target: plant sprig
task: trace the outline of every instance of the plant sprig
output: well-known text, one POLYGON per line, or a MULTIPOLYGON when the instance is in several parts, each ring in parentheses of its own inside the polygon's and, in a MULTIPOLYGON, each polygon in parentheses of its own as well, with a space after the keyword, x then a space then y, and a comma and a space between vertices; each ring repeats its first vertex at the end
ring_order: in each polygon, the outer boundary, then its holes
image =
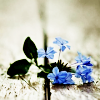
POLYGON ((52 83, 55 84, 71 84, 73 83, 74 85, 74 81, 72 80, 72 76, 75 75, 75 77, 80 78, 82 79, 83 83, 89 82, 93 82, 95 80, 91 77, 92 69, 93 64, 91 64, 90 57, 87 57, 83 55, 79 52, 78 51, 78 56, 74 59, 77 61, 73 64, 72 65, 71 63, 69 67, 67 62, 65 65, 62 60, 60 58, 61 53, 65 51, 66 48, 70 49, 70 46, 68 44, 69 42, 59 37, 58 38, 54 38, 57 40, 53 42, 53 43, 58 45, 60 48, 59 54, 59 58, 57 62, 52 63, 48 63, 46 66, 42 65, 38 65, 37 59, 40 58, 48 57, 46 58, 51 59, 53 59, 55 54, 57 53, 54 49, 54 47, 47 47, 47 48, 46 52, 44 49, 38 49, 37 51, 37 48, 35 44, 31 39, 30 37, 27 37, 24 42, 23 47, 23 51, 27 58, 30 59, 30 63, 27 59, 22 59, 18 60, 11 64, 7 71, 7 74, 12 77, 16 75, 24 75, 28 72, 31 65, 35 63, 35 65, 42 71, 39 73, 37 73, 37 76, 43 78, 47 77, 54 82, 52 83), (76 70, 74 70, 71 66, 77 66, 76 70))

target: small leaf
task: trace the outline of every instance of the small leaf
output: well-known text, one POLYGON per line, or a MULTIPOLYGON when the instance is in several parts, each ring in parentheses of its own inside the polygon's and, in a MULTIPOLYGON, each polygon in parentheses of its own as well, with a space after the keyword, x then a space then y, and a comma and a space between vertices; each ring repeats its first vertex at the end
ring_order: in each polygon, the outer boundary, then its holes
POLYGON ((37 49, 35 43, 29 38, 31 37, 27 37, 25 41, 24 40, 23 50, 25 54, 29 59, 33 59, 34 57, 34 61, 36 64, 37 66, 37 60, 38 56, 37 49))
POLYGON ((11 64, 10 63, 10 67, 8 69, 7 74, 11 76, 11 77, 15 75, 25 75, 28 71, 31 65, 31 63, 30 63, 25 59, 20 59, 22 60, 18 60, 11 64))
POLYGON ((71 73, 76 73, 76 70, 75 69, 71 69, 71 73))
POLYGON ((41 65, 38 66, 38 68, 40 68, 43 72, 47 73, 51 73, 53 68, 49 66, 51 65, 47 64, 47 66, 41 65))
POLYGON ((46 73, 42 71, 39 73, 37 73, 37 77, 44 78, 46 78, 48 74, 49 73, 46 73))

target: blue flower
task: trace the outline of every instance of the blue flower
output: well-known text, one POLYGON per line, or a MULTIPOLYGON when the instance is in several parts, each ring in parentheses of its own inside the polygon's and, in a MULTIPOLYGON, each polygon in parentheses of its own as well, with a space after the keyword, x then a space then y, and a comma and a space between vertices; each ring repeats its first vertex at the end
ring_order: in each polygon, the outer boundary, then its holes
POLYGON ((66 44, 69 42, 59 37, 58 37, 54 39, 56 39, 57 40, 52 43, 59 45, 57 46, 60 46, 60 50, 63 51, 66 49, 66 46, 69 50, 70 48, 70 46, 66 44))
POLYGON ((75 82, 70 78, 72 78, 72 74, 68 72, 66 78, 65 82, 62 84, 75 84, 75 82))
POLYGON ((71 73, 67 73, 66 71, 61 71, 60 73, 58 67, 54 67, 52 71, 54 73, 49 73, 47 76, 47 78, 53 80, 53 84, 74 84, 73 80, 71 79, 72 77, 71 73))
POLYGON ((85 69, 80 66, 77 66, 76 73, 75 72, 75 77, 80 78, 82 75, 82 73, 85 69))
POLYGON ((80 78, 82 79, 83 83, 89 82, 93 82, 95 80, 91 77, 92 69, 93 68, 87 68, 86 66, 80 67, 82 66, 78 66, 76 70, 75 77, 80 78))
POLYGON ((61 71, 60 73, 58 67, 54 67, 52 71, 54 73, 49 73, 47 76, 48 79, 54 80, 53 84, 61 84, 66 81, 65 80, 65 79, 67 75, 66 71, 61 71))
POLYGON ((44 49, 41 49, 37 50, 38 54, 38 57, 41 58, 48 57, 46 58, 53 59, 54 58, 54 54, 57 52, 53 50, 53 47, 48 47, 46 53, 44 49))
POLYGON ((91 82, 95 81, 94 80, 91 76, 92 69, 87 69, 83 71, 83 74, 81 78, 82 78, 83 83, 86 83, 86 81, 91 82))
POLYGON ((94 65, 90 63, 91 60, 89 56, 87 59, 87 57, 83 55, 79 52, 78 51, 78 56, 74 59, 78 62, 76 63, 79 63, 83 65, 89 66, 93 66, 94 65))

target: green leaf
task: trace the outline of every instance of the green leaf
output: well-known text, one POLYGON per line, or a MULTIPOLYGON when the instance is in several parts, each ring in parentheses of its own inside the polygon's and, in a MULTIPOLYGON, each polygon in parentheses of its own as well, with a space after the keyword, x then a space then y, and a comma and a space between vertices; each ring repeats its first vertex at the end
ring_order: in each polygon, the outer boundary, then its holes
POLYGON ((38 68, 40 68, 43 72, 47 73, 51 73, 53 68, 49 66, 51 65, 47 64, 47 66, 41 65, 38 66, 38 68))
POLYGON ((30 38, 31 37, 27 37, 25 41, 24 40, 23 50, 25 54, 29 59, 33 59, 34 57, 34 61, 36 64, 37 66, 37 59, 38 57, 37 48, 35 44, 30 38))
POLYGON ((71 73, 76 73, 76 70, 75 69, 71 69, 71 73))
POLYGON ((25 75, 28 71, 31 65, 31 63, 30 63, 25 59, 20 59, 22 60, 18 60, 11 64, 10 63, 10 67, 8 69, 7 74, 11 76, 11 77, 15 75, 25 75))
POLYGON ((37 77, 44 78, 46 78, 48 74, 49 73, 46 73, 42 71, 39 73, 37 73, 37 77))

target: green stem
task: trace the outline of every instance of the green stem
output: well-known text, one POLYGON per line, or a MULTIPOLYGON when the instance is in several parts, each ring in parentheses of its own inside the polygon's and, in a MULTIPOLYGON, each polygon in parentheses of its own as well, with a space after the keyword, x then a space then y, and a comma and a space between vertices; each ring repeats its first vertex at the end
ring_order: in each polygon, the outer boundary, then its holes
POLYGON ((60 56, 61 50, 60 48, 59 53, 58 60, 60 60, 60 56))
POLYGON ((26 79, 25 81, 23 77, 19 75, 20 78, 25 82, 31 87, 35 90, 38 91, 27 82, 26 81, 26 79))

